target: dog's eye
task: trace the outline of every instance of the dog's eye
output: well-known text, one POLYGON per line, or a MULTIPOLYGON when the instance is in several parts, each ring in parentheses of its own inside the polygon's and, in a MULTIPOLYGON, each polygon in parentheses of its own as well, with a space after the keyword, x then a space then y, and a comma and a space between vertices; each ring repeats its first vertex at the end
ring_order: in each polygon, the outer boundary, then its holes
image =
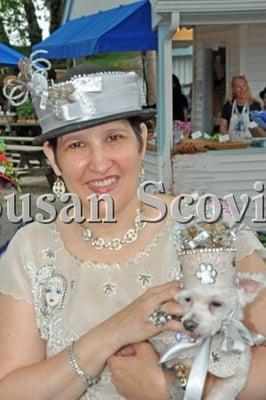
POLYGON ((222 303, 217 301, 213 301, 211 304, 211 306, 216 307, 221 307, 222 305, 222 303))
POLYGON ((191 300, 191 298, 190 297, 186 297, 185 300, 186 302, 190 302, 191 300))

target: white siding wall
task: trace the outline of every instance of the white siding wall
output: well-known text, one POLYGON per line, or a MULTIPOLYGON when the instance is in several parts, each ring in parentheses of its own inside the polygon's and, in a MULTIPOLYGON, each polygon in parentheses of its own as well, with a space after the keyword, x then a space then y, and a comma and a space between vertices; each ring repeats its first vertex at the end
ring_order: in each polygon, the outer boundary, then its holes
POLYGON ((246 42, 246 51, 245 56, 246 60, 244 73, 247 75, 254 96, 259 98, 259 93, 266 85, 266 50, 265 46, 266 34, 266 24, 254 24, 250 25, 247 25, 246 42))
POLYGON ((190 56, 174 56, 173 59, 173 73, 178 77, 180 82, 182 86, 183 92, 186 95, 188 95, 192 82, 192 72, 193 68, 192 64, 193 62, 193 58, 190 54, 190 56))
POLYGON ((152 151, 147 151, 145 155, 144 164, 145 175, 144 178, 145 180, 149 180, 158 181, 159 179, 159 157, 157 153, 152 151))

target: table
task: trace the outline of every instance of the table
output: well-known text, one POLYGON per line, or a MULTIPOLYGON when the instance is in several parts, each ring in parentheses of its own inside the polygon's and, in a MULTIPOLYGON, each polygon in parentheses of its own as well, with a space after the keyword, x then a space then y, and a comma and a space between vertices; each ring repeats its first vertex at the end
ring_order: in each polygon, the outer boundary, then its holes
POLYGON ((26 134, 28 134, 28 136, 36 136, 36 134, 39 134, 41 129, 39 123, 24 123, 6 122, 0 121, 0 133, 1 131, 1 127, 3 127, 2 131, 3 135, 5 135, 9 137, 7 133, 14 132, 17 136, 18 132, 26 134))
POLYGON ((49 184, 52 185, 53 181, 53 174, 50 165, 48 165, 45 155, 44 155, 42 146, 31 145, 13 144, 6 144, 6 151, 8 156, 11 156, 11 161, 14 155, 19 155, 19 160, 17 165, 15 169, 19 175, 45 175, 47 179, 49 184), (38 165, 35 167, 33 161, 37 161, 38 165))
POLYGON ((25 142, 32 143, 34 139, 34 137, 24 136, 0 136, 0 139, 2 139, 6 142, 19 142, 23 143, 25 142))
POLYGON ((41 162, 39 164, 43 163, 43 159, 45 159, 44 155, 43 154, 42 146, 29 145, 17 144, 8 144, 7 143, 6 148, 7 153, 16 153, 20 155, 20 161, 18 167, 22 167, 26 166, 30 167, 31 165, 30 161, 31 161, 33 157, 41 162))

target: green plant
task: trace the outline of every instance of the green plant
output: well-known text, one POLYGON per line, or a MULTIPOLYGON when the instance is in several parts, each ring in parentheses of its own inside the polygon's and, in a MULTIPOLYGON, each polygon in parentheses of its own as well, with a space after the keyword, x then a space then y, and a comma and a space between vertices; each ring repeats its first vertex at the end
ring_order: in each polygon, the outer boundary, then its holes
POLYGON ((266 232, 257 232, 258 237, 263 246, 266 248, 266 232))
POLYGON ((17 106, 16 114, 20 117, 36 117, 36 114, 33 106, 31 101, 29 100, 26 101, 26 102, 18 107, 17 106))
POLYGON ((116 68, 127 71, 127 70, 140 69, 140 52, 115 52, 113 53, 102 53, 87 57, 86 62, 95 64, 103 67, 110 68, 116 68))

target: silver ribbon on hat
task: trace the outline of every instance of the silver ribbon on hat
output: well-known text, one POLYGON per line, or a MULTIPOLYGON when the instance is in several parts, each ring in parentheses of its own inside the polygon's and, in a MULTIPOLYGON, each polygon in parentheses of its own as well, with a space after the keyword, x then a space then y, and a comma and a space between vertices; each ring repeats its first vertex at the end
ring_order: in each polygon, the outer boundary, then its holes
MULTIPOLYGON (((185 394, 183 400, 201 400, 204 386, 208 369, 208 365, 210 356, 210 352, 213 336, 204 339, 200 338, 193 342, 181 342, 177 343, 165 352, 160 358, 159 363, 165 363, 177 359, 179 354, 187 350, 198 347, 198 351, 193 363, 187 385, 185 394)), ((245 351, 247 346, 259 345, 265 342, 266 338, 265 336, 249 330, 245 326, 242 322, 228 317, 223 322, 221 335, 223 335, 222 346, 222 351, 229 353, 239 354, 245 351)))
POLYGON ((36 96, 41 96, 48 91, 48 82, 47 80, 48 72, 51 68, 51 64, 50 61, 42 57, 36 56, 42 53, 47 53, 47 50, 39 50, 32 53, 29 59, 25 58, 20 61, 18 65, 19 65, 20 72, 17 78, 8 80, 8 82, 3 88, 3 93, 5 97, 9 100, 10 104, 14 106, 18 106, 24 103, 28 98, 30 93, 36 96))

